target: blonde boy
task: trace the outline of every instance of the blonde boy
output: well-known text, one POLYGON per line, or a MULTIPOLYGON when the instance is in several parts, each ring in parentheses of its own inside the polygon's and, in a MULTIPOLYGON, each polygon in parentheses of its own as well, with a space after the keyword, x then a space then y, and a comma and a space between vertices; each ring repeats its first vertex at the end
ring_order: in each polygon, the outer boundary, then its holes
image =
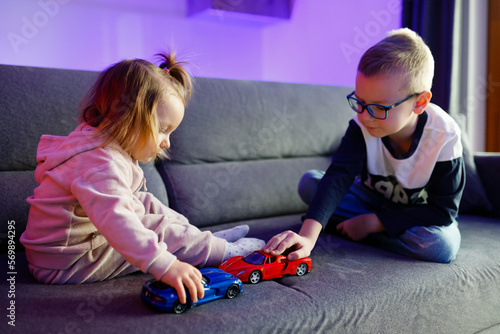
POLYGON ((267 252, 278 254, 295 245, 295 249, 288 258, 295 259, 310 255, 320 233, 326 227, 333 228, 342 235, 355 241, 367 239, 377 245, 395 252, 423 260, 446 263, 454 260, 460 246, 460 235, 456 220, 459 204, 465 183, 465 173, 462 156, 461 134, 458 126, 449 115, 436 105, 430 104, 434 62, 430 49, 415 32, 405 28, 389 32, 387 37, 365 52, 358 66, 355 91, 347 96, 351 108, 357 113, 351 121, 339 148, 326 172, 315 170, 307 172, 299 182, 299 193, 305 202, 310 205, 299 234, 289 231, 283 232, 273 237, 264 248, 267 252))

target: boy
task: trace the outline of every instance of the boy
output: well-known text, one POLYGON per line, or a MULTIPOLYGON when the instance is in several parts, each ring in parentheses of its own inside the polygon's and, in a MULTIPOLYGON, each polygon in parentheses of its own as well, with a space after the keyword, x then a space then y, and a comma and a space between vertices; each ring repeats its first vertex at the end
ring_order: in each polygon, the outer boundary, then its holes
POLYGON ((339 148, 326 172, 310 171, 303 176, 299 184, 299 193, 304 201, 310 205, 299 234, 289 231, 283 232, 273 237, 266 245, 264 251, 278 255, 294 245, 294 251, 288 255, 289 259, 298 259, 309 255, 320 233, 328 224, 343 236, 356 241, 367 239, 379 246, 401 254, 428 261, 448 263, 454 260, 460 246, 460 235, 455 218, 465 183, 465 172, 462 157, 462 147, 459 127, 452 118, 436 105, 430 104, 434 62, 431 52, 422 39, 411 30, 405 28, 390 32, 387 37, 366 51, 360 61, 356 78, 356 90, 347 96, 349 104, 357 114, 351 121, 339 148))

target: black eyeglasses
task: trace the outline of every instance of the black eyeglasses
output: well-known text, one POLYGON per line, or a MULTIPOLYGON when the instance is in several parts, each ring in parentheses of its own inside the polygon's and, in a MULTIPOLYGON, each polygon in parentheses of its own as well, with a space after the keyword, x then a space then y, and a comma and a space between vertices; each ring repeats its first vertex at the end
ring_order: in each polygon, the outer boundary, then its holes
POLYGON ((388 111, 395 107, 396 107, 410 99, 420 94, 419 93, 415 93, 409 96, 404 99, 389 106, 382 105, 378 104, 365 104, 359 100, 354 97, 354 91, 348 95, 347 94, 347 99, 352 109, 356 112, 360 114, 366 109, 371 116, 377 119, 383 120, 387 118, 388 114, 388 111))

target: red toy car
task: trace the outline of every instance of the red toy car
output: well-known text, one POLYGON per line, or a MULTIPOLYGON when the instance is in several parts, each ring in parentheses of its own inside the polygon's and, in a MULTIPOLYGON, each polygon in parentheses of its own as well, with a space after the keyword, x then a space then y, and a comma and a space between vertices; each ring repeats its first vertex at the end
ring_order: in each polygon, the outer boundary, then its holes
POLYGON ((308 257, 293 261, 288 260, 284 255, 273 256, 260 250, 252 253, 244 257, 240 256, 231 257, 220 265, 219 268, 238 277, 243 282, 248 282, 255 284, 263 280, 280 278, 285 274, 302 276, 311 270, 311 259, 308 257))

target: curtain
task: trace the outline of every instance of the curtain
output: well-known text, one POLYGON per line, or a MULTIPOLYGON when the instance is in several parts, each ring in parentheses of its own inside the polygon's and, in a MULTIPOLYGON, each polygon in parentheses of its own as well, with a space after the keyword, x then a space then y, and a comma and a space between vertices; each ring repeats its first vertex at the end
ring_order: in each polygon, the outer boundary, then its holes
POLYGON ((435 73, 433 81, 432 94, 432 102, 438 105, 446 111, 449 111, 450 102, 453 40, 453 28, 454 20, 455 0, 402 0, 402 27, 407 27, 419 34, 429 47, 433 55, 435 62, 435 73))
POLYGON ((487 20, 488 14, 488 0, 455 0, 455 33, 453 43, 453 60, 450 103, 450 113, 463 124, 462 130, 464 130, 469 138, 473 151, 478 152, 485 150, 486 108, 486 101, 490 92, 488 87, 489 77, 487 68, 488 24, 487 20))

